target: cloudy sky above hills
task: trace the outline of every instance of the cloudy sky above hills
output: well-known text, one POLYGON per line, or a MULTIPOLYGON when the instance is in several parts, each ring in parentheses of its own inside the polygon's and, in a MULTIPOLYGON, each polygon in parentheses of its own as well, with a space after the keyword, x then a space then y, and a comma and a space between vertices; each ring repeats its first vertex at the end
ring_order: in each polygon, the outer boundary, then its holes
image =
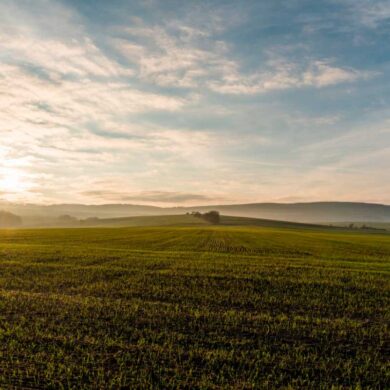
POLYGON ((350 200, 390 203, 390 2, 380 0, 192 1, 150 0, 146 1, 48 0, 1 0, 0 8, 0 200, 45 203, 73 202, 94 203, 143 203, 161 205, 279 201, 350 200))

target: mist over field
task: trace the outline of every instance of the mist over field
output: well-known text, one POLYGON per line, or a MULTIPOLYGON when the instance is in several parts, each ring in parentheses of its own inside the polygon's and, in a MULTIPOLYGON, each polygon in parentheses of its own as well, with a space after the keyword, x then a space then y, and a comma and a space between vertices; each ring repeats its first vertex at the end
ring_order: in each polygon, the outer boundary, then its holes
POLYGON ((187 207, 163 207, 122 204, 90 205, 73 204, 45 205, 21 204, 0 204, 0 208, 21 218, 21 221, 10 219, 8 225, 4 218, 1 226, 45 226, 77 225, 79 221, 88 220, 91 224, 94 219, 110 219, 131 217, 180 215, 197 211, 204 212, 215 210, 225 215, 231 216, 256 218, 307 223, 322 223, 331 224, 344 222, 355 223, 390 223, 390 206, 386 205, 348 202, 317 202, 313 203, 296 203, 292 204, 270 203, 243 204, 233 205, 218 205, 187 207))

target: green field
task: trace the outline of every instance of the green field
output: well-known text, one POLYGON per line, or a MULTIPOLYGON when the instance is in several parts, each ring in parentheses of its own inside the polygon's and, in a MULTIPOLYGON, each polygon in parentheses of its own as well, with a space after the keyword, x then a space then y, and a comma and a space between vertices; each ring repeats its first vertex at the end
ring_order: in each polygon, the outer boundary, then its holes
POLYGON ((310 229, 245 226, 210 226, 205 224, 200 226, 7 230, 0 230, 0 388, 102 389, 171 388, 194 389, 308 388, 319 389, 389 389, 390 255, 390 235, 310 229))

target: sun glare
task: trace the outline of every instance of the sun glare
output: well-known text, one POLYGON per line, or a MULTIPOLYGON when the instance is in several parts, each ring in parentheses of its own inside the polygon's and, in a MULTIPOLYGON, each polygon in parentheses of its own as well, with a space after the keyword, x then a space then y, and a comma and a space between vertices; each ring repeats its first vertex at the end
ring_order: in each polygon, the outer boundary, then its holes
POLYGON ((0 173, 0 193, 13 194, 17 193, 18 194, 24 192, 28 187, 27 183, 24 176, 20 171, 13 169, 7 169, 0 173))

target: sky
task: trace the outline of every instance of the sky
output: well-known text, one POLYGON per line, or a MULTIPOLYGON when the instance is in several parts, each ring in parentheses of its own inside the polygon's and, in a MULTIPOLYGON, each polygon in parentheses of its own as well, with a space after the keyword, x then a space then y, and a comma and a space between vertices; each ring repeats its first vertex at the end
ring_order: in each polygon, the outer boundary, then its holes
POLYGON ((131 203, 163 206, 261 202, 358 201, 390 204, 390 2, 382 0, 247 0, 237 1, 111 0, 0 0, 0 201, 38 203, 131 203))

